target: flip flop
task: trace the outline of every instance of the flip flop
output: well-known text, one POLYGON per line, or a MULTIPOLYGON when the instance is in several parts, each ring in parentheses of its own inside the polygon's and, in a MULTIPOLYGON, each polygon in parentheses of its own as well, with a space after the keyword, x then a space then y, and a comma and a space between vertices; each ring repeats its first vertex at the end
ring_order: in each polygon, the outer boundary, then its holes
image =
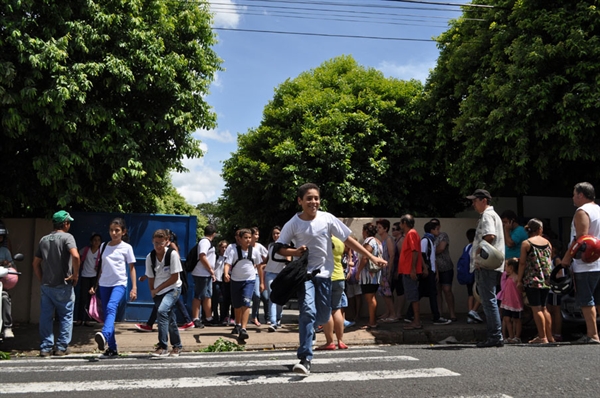
POLYGON ((414 330, 423 329, 423 326, 421 325, 407 325, 402 328, 405 330, 414 330))
POLYGON ((256 319, 255 319, 251 322, 258 327, 262 326, 261 325, 261 323, 256 319))
POLYGON ((538 336, 528 342, 530 344, 548 344, 548 340, 544 341, 546 339, 543 339, 538 336))
POLYGON ((338 342, 338 348, 341 349, 347 349, 349 348, 346 344, 342 342, 338 342))
POLYGON ((336 348, 335 342, 334 344, 333 342, 329 344, 325 344, 316 348, 314 349, 319 351, 324 350, 335 350, 336 348))
POLYGON ((363 325, 365 326, 361 327, 362 330, 366 330, 377 329, 378 327, 378 325, 363 325))

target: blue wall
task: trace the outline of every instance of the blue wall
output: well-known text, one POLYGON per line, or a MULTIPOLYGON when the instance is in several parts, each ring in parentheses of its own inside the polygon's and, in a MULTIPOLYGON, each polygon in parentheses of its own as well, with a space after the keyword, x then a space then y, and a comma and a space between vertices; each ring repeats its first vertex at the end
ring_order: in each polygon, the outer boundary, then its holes
MULTIPOLYGON (((196 238, 197 216, 188 216, 153 214, 132 214, 104 213, 83 213, 75 212, 71 214, 75 220, 69 232, 73 234, 80 249, 89 244, 89 239, 93 233, 101 234, 103 243, 111 240, 108 231, 110 221, 116 217, 121 217, 125 220, 130 238, 129 242, 133 247, 136 258, 136 273, 138 278, 145 274, 145 259, 153 248, 152 241, 152 235, 156 229, 170 229, 176 233, 183 262, 188 252, 197 242, 196 238)), ((117 321, 126 321, 145 322, 148 318, 154 305, 152 299, 147 282, 137 282, 138 297, 134 302, 124 301, 120 307, 117 317, 117 321)), ((185 301, 190 311, 193 292, 193 287, 190 287, 185 301)), ((128 290, 126 297, 128 301, 131 283, 128 279, 128 290)), ((193 281, 188 274, 188 283, 192 286, 193 281)))

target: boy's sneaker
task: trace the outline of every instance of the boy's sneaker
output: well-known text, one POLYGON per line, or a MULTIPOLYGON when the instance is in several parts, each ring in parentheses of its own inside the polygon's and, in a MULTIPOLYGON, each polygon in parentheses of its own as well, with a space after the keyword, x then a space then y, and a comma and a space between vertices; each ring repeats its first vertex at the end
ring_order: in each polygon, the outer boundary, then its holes
POLYGON ((71 354, 71 352, 69 348, 68 348, 64 350, 57 350, 54 352, 54 356, 63 356, 71 354))
POLYGON ((173 348, 169 355, 171 357, 179 357, 180 354, 182 350, 182 348, 173 347, 173 348))
POLYGON ((433 324, 438 325, 446 325, 452 323, 452 321, 443 317, 438 318, 438 319, 433 321, 433 324))
POLYGON ((196 328, 200 328, 200 329, 204 328, 204 325, 200 319, 196 319, 194 320, 193 321, 194 327, 196 328))
POLYGON ((241 329, 241 325, 235 325, 233 329, 232 330, 231 334, 239 334, 241 329))
POLYGON ((277 330, 277 325, 275 325, 271 324, 270 326, 269 324, 267 331, 270 332, 276 332, 277 330))
POLYGON ((483 320, 477 312, 473 310, 471 310, 468 312, 468 316, 471 320, 472 319, 477 323, 482 323, 483 321, 483 320))
POLYGON ((40 351, 40 357, 45 358, 50 358, 51 354, 51 352, 49 351, 40 351))
POLYGON ((193 321, 191 321, 187 323, 178 328, 178 329, 182 331, 187 330, 191 328, 194 328, 195 326, 193 321))
POLYGON ((98 350, 103 351, 105 350, 106 340, 102 332, 97 332, 95 335, 95 342, 97 343, 98 349, 98 350))
POLYGON ((243 340, 245 340, 249 338, 249 336, 246 329, 245 328, 241 328, 239 332, 239 334, 238 339, 243 340))
POLYGON ((104 353, 99 356, 99 358, 104 359, 109 359, 118 357, 118 351, 110 349, 107 349, 104 353))
POLYGON ((158 348, 155 352, 151 353, 151 356, 154 357, 164 357, 169 356, 169 351, 166 349, 162 348, 158 348))
POLYGON ((152 332, 153 328, 153 327, 146 324, 135 324, 135 326, 138 331, 145 332, 152 332))
POLYGON ((13 332, 12 329, 13 328, 7 327, 4 329, 3 338, 6 339, 10 339, 15 337, 13 332))
POLYGON ((296 364, 293 368, 293 372, 296 373, 303 375, 308 375, 310 374, 311 362, 305 359, 301 359, 300 363, 296 364))

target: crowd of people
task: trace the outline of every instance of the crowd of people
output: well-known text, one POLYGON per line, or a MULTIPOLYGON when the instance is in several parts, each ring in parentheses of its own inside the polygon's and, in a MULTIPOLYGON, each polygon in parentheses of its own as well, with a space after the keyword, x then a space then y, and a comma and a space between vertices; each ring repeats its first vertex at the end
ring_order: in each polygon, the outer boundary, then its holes
MULTIPOLYGON (((128 243, 127 228, 122 218, 114 218, 109 225, 110 241, 102 243, 100 234, 91 235, 89 246, 79 250, 69 230, 74 219, 63 209, 52 216, 53 231, 41 239, 34 256, 33 269, 41 283, 40 352, 41 357, 68 355, 73 325, 91 326, 90 305, 95 294, 102 305, 103 327, 93 336, 104 359, 118 356, 114 325, 118 307, 127 292, 127 277, 131 282, 128 300, 136 300, 138 281, 147 281, 155 306, 148 322, 136 325, 140 331, 151 331, 155 322, 158 328, 158 339, 153 356, 178 356, 182 349, 179 330, 229 324, 233 333, 242 344, 248 339, 247 324, 261 326, 259 310, 262 301, 268 333, 281 329, 282 306, 270 301, 271 285, 290 261, 308 251, 307 278, 297 291, 300 340, 294 372, 309 375, 315 333, 323 331, 327 342, 315 350, 345 349, 344 328, 355 326, 373 330, 383 323, 404 323, 403 330, 423 329, 420 305, 422 298, 428 298, 432 324, 445 325, 458 321, 452 287, 456 272, 459 283, 467 287, 468 323, 486 321, 487 337, 477 347, 500 347, 507 343, 521 343, 521 316, 524 296, 532 310, 538 334, 529 343, 543 344, 560 340, 560 295, 550 292, 550 277, 554 267, 562 267, 562 275, 567 275, 571 266, 577 287, 575 298, 586 320, 587 332, 578 343, 599 343, 596 321, 596 304, 600 302, 600 260, 585 262, 568 251, 563 255, 544 233, 543 223, 534 217, 523 228, 512 210, 497 214, 491 204, 492 198, 488 191, 479 189, 467 197, 480 215, 476 228, 466 232, 469 242, 455 268, 449 253, 450 238, 442 230, 440 220, 435 218, 425 223, 422 236, 416 230, 413 215, 405 214, 393 226, 386 218, 362 225, 362 245, 341 221, 329 213, 320 211, 320 187, 310 183, 299 187, 297 201, 302 210, 281 227, 271 228, 268 247, 259 244, 259 228, 240 228, 235 233, 236 242, 216 241, 217 229, 209 224, 198 244, 194 258, 182 264, 176 234, 162 228, 153 233, 153 249, 146 259, 145 274, 137 280, 132 246, 128 243), (182 298, 182 292, 187 288, 184 266, 194 280, 193 302, 190 317, 182 298), (177 326, 176 308, 181 311, 185 324, 177 326), (81 288, 76 306, 74 288, 78 282, 81 288), (58 337, 53 334, 54 318, 59 324, 58 337), (443 301, 447 307, 448 318, 443 316, 443 301), (360 319, 365 304, 367 317, 360 319), (478 311, 480 301, 484 316, 478 311)), ((594 187, 588 183, 579 183, 574 188, 573 199, 576 209, 571 232, 573 242, 585 235, 600 236, 600 208, 596 205, 594 187)), ((0 229, 0 260, 4 266, 14 266, 6 242, 6 229, 0 229)), ((3 305, 3 338, 12 338, 9 293, 7 305, 3 305)))

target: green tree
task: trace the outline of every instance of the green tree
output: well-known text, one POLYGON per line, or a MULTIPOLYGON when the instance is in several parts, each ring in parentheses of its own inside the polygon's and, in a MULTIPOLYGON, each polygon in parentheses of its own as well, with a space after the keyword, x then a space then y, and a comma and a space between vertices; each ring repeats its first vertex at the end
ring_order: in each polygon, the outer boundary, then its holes
POLYGON ((205 226, 208 225, 209 221, 205 215, 197 208, 187 203, 182 195, 178 193, 175 187, 169 181, 167 190, 163 191, 161 196, 156 198, 155 209, 156 207, 156 213, 165 214, 186 215, 197 216, 197 225, 196 236, 199 237, 203 236, 205 226))
POLYGON ((600 14, 595 1, 566 1, 556 2, 536 1, 492 0, 473 2, 493 7, 475 9, 467 5, 462 17, 452 23, 449 29, 437 39, 440 50, 440 57, 426 84, 423 114, 428 123, 423 136, 436 150, 435 164, 448 170, 449 181, 466 193, 477 187, 485 186, 497 194, 567 194, 575 182, 583 180, 596 181, 600 176, 600 171, 595 165, 600 156, 598 136, 600 117, 600 14))
POLYGON ((280 85, 276 90, 274 97, 265 108, 260 126, 238 137, 238 150, 224 163, 223 174, 226 185, 220 204, 222 213, 227 215, 229 224, 243 226, 257 225, 265 229, 288 220, 296 209, 296 189, 305 182, 316 182, 322 189, 322 207, 336 215, 346 217, 368 215, 392 216, 407 211, 419 214, 442 214, 446 208, 451 212, 455 203, 445 200, 448 186, 443 178, 428 168, 428 151, 414 135, 420 118, 415 111, 422 89, 421 83, 414 80, 408 82, 385 77, 378 70, 361 68, 351 56, 341 56, 280 85))
POLYGON ((211 48, 215 43, 208 6, 205 1, 137 0, 65 0, 61 1, 7 0, 0 7, 0 106, 2 134, 0 178, 3 186, 0 196, 0 207, 5 215, 47 215, 60 206, 79 210, 124 211, 155 211, 156 199, 169 186, 167 179, 169 170, 183 171, 182 157, 201 157, 202 151, 191 133, 197 129, 215 127, 215 116, 203 98, 221 62, 211 48))

